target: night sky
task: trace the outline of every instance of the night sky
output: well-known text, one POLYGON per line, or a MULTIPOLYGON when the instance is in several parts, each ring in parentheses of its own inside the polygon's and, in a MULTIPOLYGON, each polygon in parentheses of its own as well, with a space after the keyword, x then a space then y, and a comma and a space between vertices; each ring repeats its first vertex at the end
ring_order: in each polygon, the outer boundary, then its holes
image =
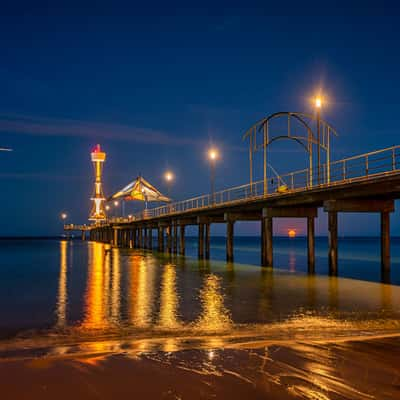
MULTIPOLYGON (((272 16, 269 8, 261 6, 253 9, 213 7, 211 13, 204 3, 203 9, 160 7, 153 2, 150 9, 143 9, 132 3, 129 8, 59 9, 30 9, 28 4, 20 6, 24 16, 4 9, 0 18, 0 146, 13 147, 13 153, 0 153, 0 207, 1 235, 53 235, 61 232, 60 212, 68 212, 69 222, 87 223, 94 173, 90 161, 90 151, 99 142, 107 155, 104 171, 104 189, 108 196, 140 174, 165 192, 164 173, 169 168, 177 175, 171 194, 174 198, 181 199, 209 192, 210 173, 205 151, 214 144, 222 154, 217 166, 216 189, 248 183, 248 152, 241 135, 256 121, 276 111, 312 111, 311 97, 320 89, 328 101, 321 113, 340 133, 333 143, 333 160, 400 143, 400 18, 395 10, 363 7, 361 17, 357 9, 343 9, 334 16, 299 16, 292 10, 291 16, 272 16)), ((282 142, 271 148, 271 161, 280 173, 307 167, 307 158, 299 144, 282 142)), ((379 233, 378 215, 350 216, 339 219, 339 234, 372 235, 379 233)), ((277 233, 285 233, 288 227, 296 227, 301 234, 305 228, 304 222, 284 220, 275 225, 277 233)), ((247 222, 239 227, 238 234, 257 234, 258 228, 247 222)), ((397 211, 392 218, 392 234, 400 233, 400 219, 397 211)), ((317 234, 326 235, 326 218, 322 215, 317 224, 317 234)), ((224 226, 212 228, 215 234, 223 232, 224 226)), ((131 205, 128 211, 140 209, 141 205, 131 205)), ((260 168, 255 175, 262 177, 260 168)))

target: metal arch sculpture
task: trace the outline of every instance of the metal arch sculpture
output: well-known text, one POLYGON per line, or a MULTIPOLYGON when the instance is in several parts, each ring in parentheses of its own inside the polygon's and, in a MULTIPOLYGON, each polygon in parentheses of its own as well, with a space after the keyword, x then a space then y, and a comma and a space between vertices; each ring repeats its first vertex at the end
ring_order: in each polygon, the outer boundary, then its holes
POLYGON ((336 130, 324 120, 320 116, 319 112, 315 115, 299 112, 276 112, 264 118, 249 128, 243 136, 243 140, 249 139, 250 188, 253 183, 253 157, 256 152, 263 149, 264 161, 263 169, 264 181, 264 194, 268 193, 267 180, 267 149, 274 141, 284 139, 294 140, 301 145, 309 155, 309 186, 311 187, 313 183, 313 146, 317 146, 317 183, 321 184, 320 175, 321 166, 320 159, 321 150, 325 151, 326 159, 326 182, 330 183, 330 138, 331 134, 337 135, 336 130), (269 121, 281 117, 287 117, 287 134, 271 137, 269 129, 269 121), (292 128, 291 119, 300 123, 306 131, 306 135, 300 135, 292 134, 292 128), (257 145, 257 134, 261 132, 263 135, 263 139, 261 143, 257 145), (312 130, 311 124, 316 121, 317 129, 316 135, 312 130))

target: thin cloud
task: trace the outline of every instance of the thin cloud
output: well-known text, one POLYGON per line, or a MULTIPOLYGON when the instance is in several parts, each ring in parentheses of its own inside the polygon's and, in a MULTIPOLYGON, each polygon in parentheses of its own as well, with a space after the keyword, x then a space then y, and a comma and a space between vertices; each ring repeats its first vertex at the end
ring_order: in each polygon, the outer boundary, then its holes
POLYGON ((0 132, 24 135, 45 136, 82 137, 114 140, 147 144, 173 145, 178 146, 203 144, 199 140, 188 137, 184 135, 178 137, 165 132, 149 128, 143 128, 120 124, 108 123, 88 122, 71 119, 54 119, 15 115, 0 115, 0 132))
POLYGON ((0 173, 0 180, 34 180, 57 181, 63 180, 68 181, 81 180, 83 181, 87 179, 87 178, 83 176, 61 175, 53 174, 45 172, 10 172, 8 173, 0 173))

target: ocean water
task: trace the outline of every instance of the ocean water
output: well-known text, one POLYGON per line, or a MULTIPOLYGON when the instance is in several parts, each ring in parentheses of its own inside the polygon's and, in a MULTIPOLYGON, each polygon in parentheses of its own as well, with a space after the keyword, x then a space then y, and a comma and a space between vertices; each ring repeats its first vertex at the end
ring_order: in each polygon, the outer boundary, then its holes
POLYGON ((392 240, 392 285, 380 283, 379 240, 374 238, 355 238, 341 240, 339 244, 339 278, 327 276, 327 247, 325 238, 318 238, 316 246, 316 276, 306 275, 306 239, 274 238, 274 269, 259 267, 259 240, 255 238, 241 237, 235 239, 235 264, 225 264, 225 239, 217 237, 211 240, 211 261, 197 261, 196 238, 187 238, 187 257, 172 256, 153 252, 114 248, 100 243, 71 240, 4 240, 0 242, 0 339, 7 340, 18 338, 73 338, 79 340, 107 335, 120 336, 131 335, 135 338, 165 336, 206 336, 216 332, 233 337, 266 335, 271 338, 282 335, 282 326, 286 335, 311 334, 341 335, 366 330, 391 331, 398 328, 400 305, 400 240, 392 240))
POLYGON ((211 261, 197 260, 196 240, 188 237, 186 258, 142 250, 119 249, 100 243, 75 240, 0 240, 0 387, 3 399, 33 398, 49 399, 99 399, 144 397, 149 399, 208 398, 351 399, 399 399, 400 301, 398 239, 392 241, 393 259, 391 284, 380 282, 379 239, 346 239, 339 242, 339 277, 327 276, 326 239, 317 239, 317 275, 306 275, 306 239, 275 238, 275 269, 259 267, 259 240, 252 238, 235 238, 235 263, 225 263, 225 242, 223 238, 212 238, 211 261))
MULTIPOLYGON (((380 259, 380 237, 346 237, 339 239, 338 249, 339 267, 339 276, 343 277, 376 282, 382 282, 380 259)), ((285 237, 274 237, 273 247, 274 263, 276 268, 294 273, 307 273, 307 241, 306 237, 289 238, 285 237)), ((261 256, 260 251, 261 246, 259 237, 248 237, 238 236, 234 241, 235 263, 256 265, 260 265, 261 256)), ((316 271, 317 275, 328 275, 328 237, 316 237, 315 245, 316 271)), ((391 237, 391 269, 390 276, 386 278, 386 282, 400 286, 400 237, 391 237)), ((224 261, 226 256, 225 249, 225 237, 213 237, 211 247, 211 259, 224 261)), ((196 257, 197 251, 197 239, 191 236, 187 241, 187 250, 186 254, 192 257, 196 257)))

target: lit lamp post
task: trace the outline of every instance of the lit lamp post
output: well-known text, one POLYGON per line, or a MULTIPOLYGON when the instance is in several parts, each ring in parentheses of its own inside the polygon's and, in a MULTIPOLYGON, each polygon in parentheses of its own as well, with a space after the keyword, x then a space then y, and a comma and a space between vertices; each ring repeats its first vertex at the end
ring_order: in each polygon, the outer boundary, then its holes
MULTIPOLYGON (((108 213, 110 209, 110 207, 108 204, 105 206, 105 209, 108 213)), ((106 215, 107 217, 108 220, 108 215, 106 215)))
POLYGON ((65 222, 67 218, 67 215, 64 211, 60 216, 63 223, 63 227, 64 229, 65 222))
POLYGON ((171 186, 174 179, 174 175, 171 171, 167 171, 164 175, 165 180, 167 184, 167 194, 169 198, 170 196, 171 190, 171 186))
POLYGON ((117 208, 119 204, 119 202, 118 201, 114 201, 114 205, 116 209, 115 213, 115 217, 117 217, 117 208))
POLYGON ((315 105, 317 113, 317 169, 317 183, 320 184, 320 139, 321 141, 320 134, 320 113, 322 104, 322 100, 318 95, 315 100, 315 105))
POLYGON ((211 203, 214 204, 215 202, 215 169, 216 161, 219 157, 218 150, 214 148, 211 148, 208 152, 208 156, 210 163, 210 168, 211 198, 211 203))

